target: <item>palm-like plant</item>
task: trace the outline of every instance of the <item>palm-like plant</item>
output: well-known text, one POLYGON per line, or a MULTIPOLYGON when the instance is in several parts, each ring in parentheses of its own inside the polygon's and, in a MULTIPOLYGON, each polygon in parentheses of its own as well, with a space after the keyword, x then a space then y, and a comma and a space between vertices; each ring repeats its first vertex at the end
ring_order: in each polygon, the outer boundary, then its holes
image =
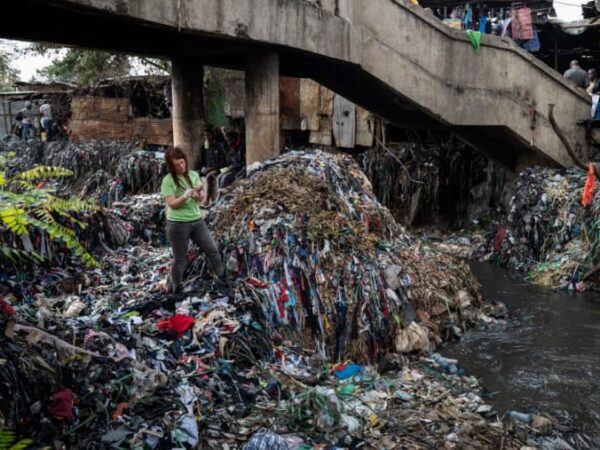
POLYGON ((0 450, 24 450, 34 442, 30 439, 24 439, 17 441, 16 434, 12 431, 6 428, 2 427, 0 430, 0 450))
POLYGON ((65 199, 57 196, 55 187, 46 181, 74 175, 70 170, 59 167, 40 166, 18 173, 8 179, 1 170, 5 165, 6 159, 0 156, 0 257, 4 256, 15 264, 36 261, 40 262, 44 260, 40 254, 34 251, 21 250, 7 244, 1 237, 7 231, 17 236, 28 234, 30 229, 37 228, 46 233, 51 240, 60 240, 78 257, 88 266, 92 266, 97 263, 94 259, 79 242, 73 227, 77 225, 83 229, 88 225, 76 219, 73 214, 80 212, 97 210, 98 206, 90 202, 71 197, 65 199))

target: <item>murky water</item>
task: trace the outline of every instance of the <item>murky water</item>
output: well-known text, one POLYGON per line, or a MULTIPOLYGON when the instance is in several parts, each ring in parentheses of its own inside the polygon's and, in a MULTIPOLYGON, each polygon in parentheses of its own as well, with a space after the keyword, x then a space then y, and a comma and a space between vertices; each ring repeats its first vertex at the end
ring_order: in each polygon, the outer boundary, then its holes
POLYGON ((504 302, 509 308, 509 326, 502 330, 469 332, 460 342, 448 345, 442 353, 446 356, 457 358, 468 373, 480 377, 490 395, 487 399, 501 415, 508 409, 523 411, 568 411, 577 422, 577 430, 566 439, 577 448, 600 448, 600 293, 573 294, 545 290, 514 279, 503 269, 487 264, 473 264, 472 269, 482 285, 484 299, 504 302))

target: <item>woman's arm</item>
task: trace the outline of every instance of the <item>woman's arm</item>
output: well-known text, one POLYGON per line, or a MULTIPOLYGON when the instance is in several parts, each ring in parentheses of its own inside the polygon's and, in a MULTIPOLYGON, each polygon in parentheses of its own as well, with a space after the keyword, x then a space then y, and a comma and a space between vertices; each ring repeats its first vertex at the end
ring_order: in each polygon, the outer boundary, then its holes
POLYGON ((182 196, 178 197, 172 195, 165 197, 166 204, 173 209, 177 209, 183 206, 188 199, 193 196, 195 190, 191 189, 187 189, 182 196))

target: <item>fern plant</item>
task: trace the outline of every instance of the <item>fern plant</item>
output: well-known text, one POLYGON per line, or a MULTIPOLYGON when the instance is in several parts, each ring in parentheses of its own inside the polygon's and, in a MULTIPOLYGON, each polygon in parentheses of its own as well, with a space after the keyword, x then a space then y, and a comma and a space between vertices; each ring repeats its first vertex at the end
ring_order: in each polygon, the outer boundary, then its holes
POLYGON ((24 450, 34 442, 30 439, 22 439, 17 442, 16 433, 4 427, 0 428, 0 450, 24 450))
MULTIPOLYGON (((79 242, 74 230, 70 227, 76 225, 83 229, 88 225, 76 219, 72 214, 80 212, 87 212, 97 210, 98 206, 91 202, 74 198, 63 199, 57 196, 56 191, 47 180, 55 179, 74 175, 70 170, 60 167, 39 166, 7 178, 4 172, 0 171, 0 231, 7 230, 17 236, 28 234, 31 228, 37 228, 46 233, 50 239, 62 241, 71 252, 82 260, 85 265, 92 266, 97 264, 95 260, 79 242), (68 225, 60 223, 65 221, 68 225)), ((13 264, 18 265, 27 262, 39 262, 44 259, 36 251, 29 251, 19 250, 0 242, 0 255, 10 260, 13 264)), ((6 160, 0 159, 0 169, 6 160)))

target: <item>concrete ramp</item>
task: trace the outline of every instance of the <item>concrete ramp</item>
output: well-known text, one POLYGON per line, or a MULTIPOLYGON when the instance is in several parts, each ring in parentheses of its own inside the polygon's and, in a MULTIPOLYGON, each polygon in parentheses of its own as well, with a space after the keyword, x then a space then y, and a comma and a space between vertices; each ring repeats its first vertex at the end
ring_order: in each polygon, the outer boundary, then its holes
POLYGON ((421 8, 402 0, 326 0, 324 10, 300 0, 23 0, 4 4, 5 17, 23 17, 23 10, 29 10, 27 25, 20 20, 4 23, 0 31, 2 37, 44 41, 167 57, 184 54, 191 58, 200 58, 207 63, 234 68, 243 68, 246 53, 252 49, 269 47, 278 51, 282 75, 310 77, 367 109, 401 126, 445 127, 492 158, 512 168, 533 163, 569 166, 573 163, 548 121, 548 104, 555 104, 555 117, 571 144, 583 155, 587 152, 584 129, 575 123, 589 118, 590 102, 584 92, 510 41, 483 35, 480 52, 475 52, 465 33, 448 28, 421 8))

